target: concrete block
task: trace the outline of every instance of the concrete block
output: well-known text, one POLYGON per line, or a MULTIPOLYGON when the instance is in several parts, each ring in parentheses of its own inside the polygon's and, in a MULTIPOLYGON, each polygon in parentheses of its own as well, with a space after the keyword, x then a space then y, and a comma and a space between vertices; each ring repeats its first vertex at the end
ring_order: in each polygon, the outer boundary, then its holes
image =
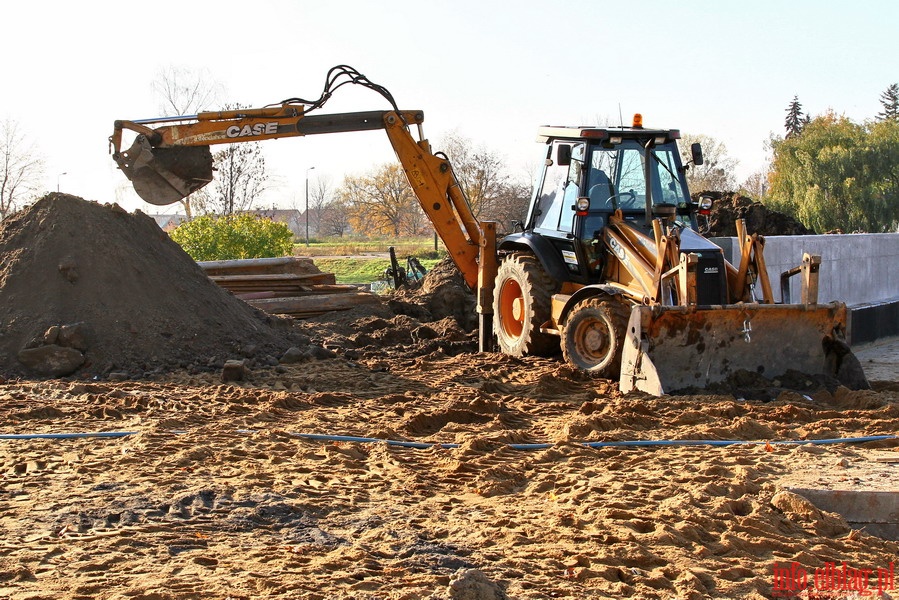
POLYGON ((789 487, 790 491, 804 497, 821 510, 840 514, 853 529, 861 529, 873 535, 891 540, 899 540, 899 491, 813 489, 815 488, 789 487))

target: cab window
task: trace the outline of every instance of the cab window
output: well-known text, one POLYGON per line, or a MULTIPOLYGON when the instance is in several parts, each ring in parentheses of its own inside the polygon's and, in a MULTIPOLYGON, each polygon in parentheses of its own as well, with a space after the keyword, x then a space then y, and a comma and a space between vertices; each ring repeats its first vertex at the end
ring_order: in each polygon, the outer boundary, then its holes
POLYGON ((573 146, 564 195, 561 210, 560 220, 558 226, 558 231, 570 233, 572 230, 572 226, 575 214, 574 207, 580 194, 581 184, 584 168, 585 144, 581 143, 573 146))
POLYGON ((547 166, 537 203, 536 212, 534 216, 534 227, 540 229, 555 229, 560 217, 559 210, 567 181, 568 166, 562 166, 555 163, 547 166))
POLYGON ((655 170, 659 181, 660 193, 658 198, 654 199, 655 203, 665 203, 678 205, 685 204, 687 200, 685 196, 681 173, 675 161, 675 150, 670 143, 653 150, 652 155, 655 170))
POLYGON ((534 217, 535 228, 556 231, 571 232, 574 216, 574 212, 571 207, 576 203, 580 188, 585 154, 585 147, 583 143, 574 144, 567 142, 571 149, 571 160, 569 165, 558 165, 558 146, 563 144, 558 142, 553 144, 553 150, 550 156, 554 159, 553 164, 547 166, 541 190, 538 198, 537 211, 534 217))
POLYGON ((638 143, 628 143, 626 147, 622 147, 619 153, 617 180, 618 202, 619 207, 623 209, 643 209, 645 205, 646 191, 644 158, 645 154, 644 150, 638 143))

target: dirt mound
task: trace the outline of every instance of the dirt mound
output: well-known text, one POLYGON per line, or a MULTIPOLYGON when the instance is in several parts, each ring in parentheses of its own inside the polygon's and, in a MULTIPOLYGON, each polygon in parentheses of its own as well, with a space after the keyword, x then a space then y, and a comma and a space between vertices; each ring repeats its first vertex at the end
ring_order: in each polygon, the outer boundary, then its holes
POLYGON ((736 237, 736 219, 745 218, 749 233, 758 233, 762 235, 806 235, 814 233, 792 217, 769 209, 761 203, 732 192, 725 193, 719 192, 703 192, 703 195, 711 197, 713 201, 711 212, 709 219, 710 230, 705 236, 710 237, 736 237))
POLYGON ((367 306, 321 316, 298 323, 296 327, 304 333, 312 344, 319 345, 340 357, 352 361, 362 360, 378 369, 388 368, 397 361, 429 356, 453 356, 463 353, 474 353, 477 349, 476 333, 463 330, 452 316, 435 321, 425 309, 416 304, 391 300, 391 306, 396 307, 397 311, 385 305, 367 306), (410 308, 421 311, 417 317, 409 316, 410 308))
POLYGON ((405 314, 426 322, 452 317, 463 330, 470 331, 476 330, 478 326, 475 295, 467 286, 461 273, 450 258, 445 258, 427 273, 420 287, 412 290, 401 290, 396 293, 391 304, 391 309, 398 314, 405 314))
POLYGON ((377 371, 389 370, 398 362, 424 357, 436 358, 476 352, 477 348, 477 317, 474 294, 469 290, 460 273, 450 259, 445 259, 428 272, 421 285, 413 289, 403 288, 391 293, 384 304, 359 306, 345 311, 333 312, 299 321, 295 324, 294 331, 314 346, 320 346, 337 357, 350 361, 361 361, 377 371))
POLYGON ((213 284, 196 263, 146 216, 139 212, 131 215, 115 205, 102 205, 64 194, 50 194, 3 224, 0 234, 0 372, 17 375, 84 376, 123 372, 133 377, 174 368, 216 368, 229 357, 277 355, 287 347, 283 333, 273 329, 277 320, 266 317, 213 284))

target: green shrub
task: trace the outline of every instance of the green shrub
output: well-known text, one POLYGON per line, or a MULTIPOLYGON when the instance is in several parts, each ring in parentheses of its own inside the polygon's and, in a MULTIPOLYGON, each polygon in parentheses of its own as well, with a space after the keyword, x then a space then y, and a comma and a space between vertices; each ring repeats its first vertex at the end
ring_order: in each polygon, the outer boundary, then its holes
POLYGON ((275 257, 291 254, 293 234, 285 224, 249 214, 242 214, 219 217, 207 215, 196 218, 181 225, 170 234, 172 239, 176 242, 195 260, 199 261, 275 257))

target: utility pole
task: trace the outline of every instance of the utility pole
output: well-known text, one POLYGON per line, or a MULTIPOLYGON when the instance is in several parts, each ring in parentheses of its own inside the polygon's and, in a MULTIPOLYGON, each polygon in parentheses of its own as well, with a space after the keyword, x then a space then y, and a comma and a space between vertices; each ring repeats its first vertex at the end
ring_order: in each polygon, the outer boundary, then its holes
POLYGON ((63 172, 57 175, 57 193, 61 192, 60 191, 60 178, 63 176, 67 175, 67 172, 63 172))
POLYGON ((309 244, 309 196, 308 192, 309 184, 309 171, 310 171, 316 168, 313 166, 306 169, 305 188, 305 244, 308 248, 309 244))

